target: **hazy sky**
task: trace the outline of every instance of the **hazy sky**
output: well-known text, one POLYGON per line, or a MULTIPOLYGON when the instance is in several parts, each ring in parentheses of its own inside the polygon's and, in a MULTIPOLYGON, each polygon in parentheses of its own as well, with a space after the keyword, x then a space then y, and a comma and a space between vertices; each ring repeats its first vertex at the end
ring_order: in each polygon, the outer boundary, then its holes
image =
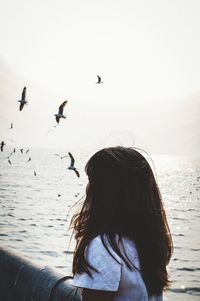
POLYGON ((16 123, 15 134, 16 143, 49 146, 84 148, 91 146, 97 147, 102 144, 107 143, 111 136, 117 143, 120 135, 123 143, 135 141, 136 145, 145 147, 154 152, 170 152, 184 152, 182 147, 188 144, 186 153, 197 153, 197 149, 200 145, 198 128, 200 121, 198 112, 200 101, 200 0, 145 0, 141 1, 127 0, 84 0, 56 0, 16 0, 0 0, 0 35, 1 39, 0 56, 0 67, 3 66, 1 77, 4 90, 0 94, 4 115, 9 110, 10 116, 1 116, 1 137, 6 140, 7 126, 12 121, 16 123), (56 112, 59 104, 66 99, 69 100, 65 112, 68 118, 61 121, 61 126, 47 134, 48 130, 55 124, 53 116, 56 112), (19 114, 17 101, 24 85, 27 85, 27 97, 30 103, 19 114), (97 74, 102 76, 104 84, 96 85, 97 74), (12 86, 12 92, 8 85, 16 79, 17 84, 12 86))

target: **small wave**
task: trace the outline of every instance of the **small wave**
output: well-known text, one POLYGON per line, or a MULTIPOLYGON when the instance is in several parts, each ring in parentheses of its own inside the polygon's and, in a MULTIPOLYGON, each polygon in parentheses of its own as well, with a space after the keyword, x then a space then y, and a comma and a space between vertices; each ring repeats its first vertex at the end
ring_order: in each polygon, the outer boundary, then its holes
POLYGON ((40 251, 40 253, 47 255, 53 256, 54 257, 58 257, 58 253, 54 251, 40 251))
POLYGON ((74 251, 63 251, 64 254, 74 254, 74 251))
POLYGON ((200 268, 190 268, 184 267, 182 268, 177 268, 177 270, 182 271, 200 271, 200 268))
POLYGON ((65 266, 61 266, 57 265, 59 266, 55 266, 55 268, 62 269, 67 268, 65 266))
POLYGON ((8 190, 4 188, 0 188, 0 191, 6 191, 8 190))
POLYGON ((187 293, 191 294, 195 293, 195 295, 198 294, 196 295, 200 295, 200 287, 184 287, 180 288, 172 288, 168 290, 175 293, 187 293))
POLYGON ((189 250, 196 251, 200 251, 200 249, 198 248, 192 248, 189 250))
POLYGON ((186 235, 182 234, 172 234, 172 236, 177 236, 182 237, 186 235))
POLYGON ((187 220, 184 218, 172 217, 170 217, 174 220, 187 220))
POLYGON ((8 213, 8 216, 15 217, 12 213, 8 213))

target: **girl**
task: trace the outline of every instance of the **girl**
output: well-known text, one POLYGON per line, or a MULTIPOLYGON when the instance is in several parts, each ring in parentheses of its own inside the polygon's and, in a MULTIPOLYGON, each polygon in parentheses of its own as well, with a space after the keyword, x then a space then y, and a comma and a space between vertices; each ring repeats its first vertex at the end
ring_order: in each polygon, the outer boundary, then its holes
POLYGON ((82 288, 82 301, 162 301, 162 291, 167 288, 169 284, 168 274, 166 268, 172 254, 172 240, 161 197, 154 175, 148 162, 136 149, 121 147, 113 147, 100 150, 90 158, 86 166, 86 171, 89 180, 86 190, 86 196, 82 208, 79 213, 73 216, 71 223, 75 231, 76 247, 73 262, 73 285, 82 288))

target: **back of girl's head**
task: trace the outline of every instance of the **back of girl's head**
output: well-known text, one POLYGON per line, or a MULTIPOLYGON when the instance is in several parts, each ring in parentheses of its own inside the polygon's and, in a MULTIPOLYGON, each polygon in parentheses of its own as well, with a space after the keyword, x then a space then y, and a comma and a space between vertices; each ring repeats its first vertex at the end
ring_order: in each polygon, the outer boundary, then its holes
MULTIPOLYGON (((127 237, 135 242, 139 255, 142 275, 150 295, 155 294, 159 294, 168 284, 168 276, 166 270, 166 265, 169 261, 172 251, 172 242, 164 210, 160 193, 152 170, 148 162, 142 154, 133 148, 127 148, 118 146, 100 150, 92 156, 86 165, 86 171, 89 181, 86 191, 86 197, 81 211, 73 219, 77 242, 77 247, 74 258, 73 268, 74 272, 89 272, 87 262, 84 258, 84 250, 89 241, 98 235, 107 235, 111 242, 114 248, 120 255, 120 251, 112 240, 113 235, 117 234, 121 237, 127 237)), ((121 255, 129 267, 129 261, 121 255)))
POLYGON ((102 231, 107 231, 127 235, 131 234, 133 230, 133 223, 142 222, 141 218, 153 210, 161 208, 161 203, 152 198, 152 197, 157 187, 152 170, 147 161, 139 152, 132 148, 116 147, 104 149, 96 153, 88 162, 86 166, 86 170, 89 180, 87 192, 88 200, 88 209, 90 209, 92 213, 90 216, 90 228, 94 231, 102 233, 102 231))

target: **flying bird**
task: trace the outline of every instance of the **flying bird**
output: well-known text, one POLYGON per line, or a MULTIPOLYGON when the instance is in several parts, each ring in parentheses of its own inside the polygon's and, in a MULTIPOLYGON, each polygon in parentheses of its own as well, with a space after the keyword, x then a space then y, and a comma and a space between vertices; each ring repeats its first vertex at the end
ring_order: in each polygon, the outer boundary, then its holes
POLYGON ((5 145, 5 142, 3 140, 1 143, 1 150, 3 153, 3 149, 5 145))
POLYGON ((9 129, 13 129, 13 123, 11 121, 11 125, 9 129))
POLYGON ((103 83, 100 76, 98 75, 97 74, 98 81, 95 83, 98 84, 103 83))
POLYGON ((30 162, 31 160, 30 156, 27 162, 30 162))
POLYGON ((73 170, 76 174, 77 177, 80 177, 80 175, 75 166, 74 167, 75 161, 75 160, 71 153, 69 152, 68 154, 71 160, 70 166, 68 168, 69 170, 73 170))
POLYGON ((21 100, 17 101, 20 102, 20 105, 19 109, 21 112, 25 104, 27 104, 26 97, 26 87, 24 87, 23 90, 21 100))
POLYGON ((11 161, 8 159, 9 164, 12 165, 11 161))
POLYGON ((54 114, 54 116, 56 117, 56 121, 59 125, 60 118, 65 118, 67 117, 63 115, 64 108, 68 101, 64 101, 60 106, 59 109, 58 114, 54 114))
POLYGON ((11 152, 9 156, 6 158, 9 159, 13 154, 13 152, 11 152))
POLYGON ((37 176, 36 170, 35 172, 34 170, 34 175, 37 176))
POLYGON ((24 148, 20 149, 20 151, 23 155, 23 149, 24 148))
POLYGON ((30 149, 26 150, 26 154, 31 150, 28 150, 30 149))
POLYGON ((8 160, 13 154, 14 153, 16 152, 15 147, 13 150, 7 158, 8 160))

